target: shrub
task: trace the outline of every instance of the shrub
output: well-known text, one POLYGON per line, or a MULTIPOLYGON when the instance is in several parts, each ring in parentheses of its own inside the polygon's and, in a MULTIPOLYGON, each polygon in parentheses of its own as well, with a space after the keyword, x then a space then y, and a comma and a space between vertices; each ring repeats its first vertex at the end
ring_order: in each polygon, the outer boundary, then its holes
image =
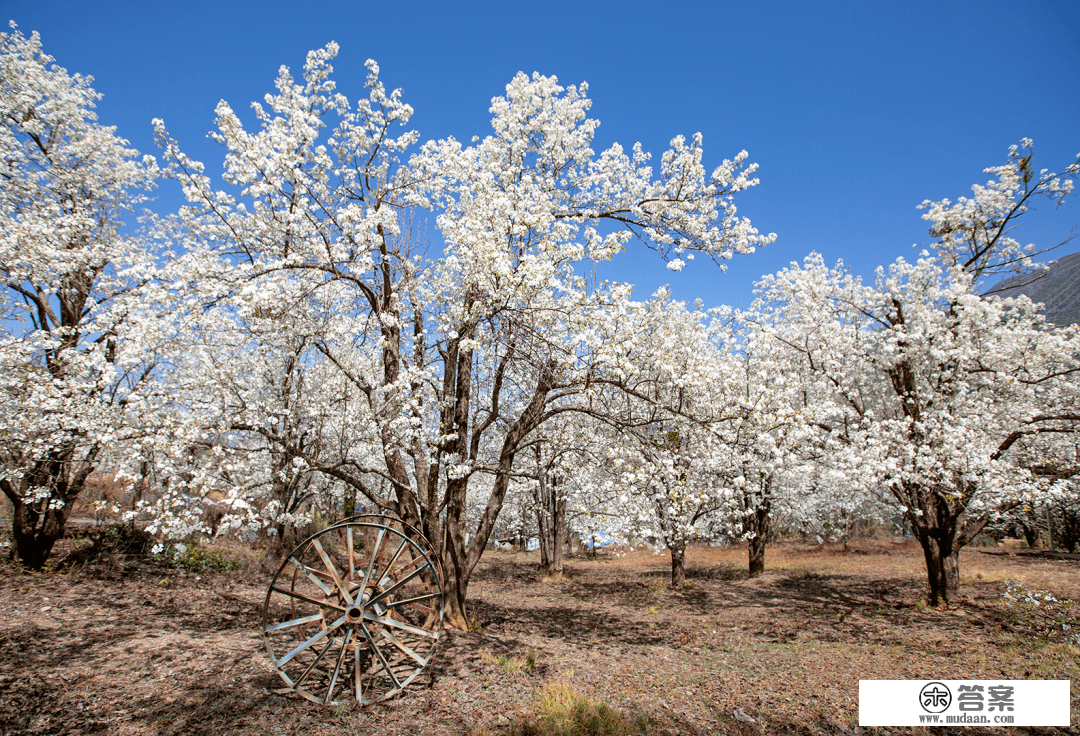
POLYGON ((187 572, 198 573, 210 570, 220 572, 229 572, 241 569, 244 565, 244 561, 240 556, 217 549, 203 547, 197 544, 190 544, 176 551, 168 557, 172 566, 187 572))
POLYGON ((1080 646, 1080 606, 1068 599, 1060 599, 1045 591, 1031 591, 1022 584, 1016 581, 1007 580, 1004 598, 1014 625, 1023 629, 1031 635, 1051 641, 1061 641, 1080 646))
POLYGON ((76 537, 76 541, 82 544, 65 556, 50 562, 50 569, 61 570, 92 563, 103 563, 106 568, 115 566, 130 557, 144 557, 150 553, 155 541, 152 535, 144 530, 129 524, 113 524, 102 528, 92 529, 76 537))
POLYGON ((93 545, 103 552, 109 552, 122 554, 130 556, 145 556, 149 553, 155 542, 154 537, 147 531, 129 524, 113 524, 91 535, 93 545))

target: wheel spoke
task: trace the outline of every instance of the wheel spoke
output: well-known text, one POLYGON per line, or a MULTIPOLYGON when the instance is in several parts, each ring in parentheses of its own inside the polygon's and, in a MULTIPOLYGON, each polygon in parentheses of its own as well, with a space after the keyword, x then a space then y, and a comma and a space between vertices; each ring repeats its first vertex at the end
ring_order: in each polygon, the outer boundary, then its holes
POLYGON ((354 682, 355 696, 358 704, 363 704, 362 689, 361 649, 358 643, 354 648, 354 682))
POLYGON ((344 623, 346 619, 344 615, 328 627, 321 630, 277 662, 279 667, 283 665, 305 649, 318 641, 344 623))
POLYGON ((364 620, 370 621, 406 631, 415 635, 427 638, 438 639, 438 632, 430 632, 425 630, 394 619, 367 612, 363 615, 364 620))
POLYGON ((352 605, 353 601, 332 560, 320 543, 318 539, 314 539, 313 545, 327 568, 332 579, 346 603, 346 605, 352 605))
POLYGON ((308 666, 296 681, 293 687, 300 687, 302 684, 313 671, 333 645, 333 639, 327 641, 326 646, 322 648, 316 657, 308 666))
POLYGON ((264 631, 269 632, 295 626, 300 626, 304 624, 320 621, 324 618, 322 612, 295 619, 266 627, 264 631))
POLYGON ((371 605, 390 595, 403 586, 412 579, 420 575, 423 570, 430 566, 426 564, 415 570, 405 577, 400 580, 396 583, 368 601, 366 605, 371 605))
POLYGON ((401 684, 392 670, 382 652, 379 648, 367 627, 361 621, 360 625, 368 639, 369 645, 381 663, 383 668, 391 678, 396 688, 400 689, 401 684))
POLYGON ((349 626, 346 631, 340 652, 337 659, 324 703, 330 703, 332 699, 333 693, 336 687, 337 679, 343 663, 348 651, 348 645, 353 632, 353 627, 349 626))
POLYGON ((405 654, 413 659, 421 667, 426 666, 427 660, 421 657, 399 640, 388 630, 384 629, 381 633, 392 644, 405 654))
POLYGON ((394 601, 384 604, 388 609, 401 606, 412 605, 428 613, 435 613, 434 609, 425 606, 415 605, 422 601, 441 597, 441 593, 434 592, 410 598, 394 601))
POLYGON ((366 574, 365 574, 362 587, 366 588, 371 578, 372 573, 375 567, 377 559, 379 554, 386 530, 380 527, 376 542, 371 553, 371 557, 366 574))
POLYGON ((312 582, 323 591, 329 597, 333 595, 333 590, 324 584, 325 583, 316 576, 315 571, 302 564, 294 557, 290 557, 289 561, 295 568, 301 572, 312 582))
MULTIPOLYGON (((309 603, 334 610, 339 612, 344 613, 344 607, 325 600, 321 601, 302 594, 295 591, 285 589, 272 585, 271 590, 309 603)), ((331 591, 328 595, 333 595, 331 591)))
POLYGON ((346 527, 346 544, 348 556, 349 570, 349 574, 348 576, 350 580, 356 577, 353 530, 351 525, 346 527))

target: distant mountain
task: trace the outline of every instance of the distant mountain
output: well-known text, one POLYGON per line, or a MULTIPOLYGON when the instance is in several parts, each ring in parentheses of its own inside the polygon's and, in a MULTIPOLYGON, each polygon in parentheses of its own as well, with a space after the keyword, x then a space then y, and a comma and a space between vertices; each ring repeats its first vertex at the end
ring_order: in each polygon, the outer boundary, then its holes
POLYGON ((1044 312, 1048 321, 1058 325, 1080 323, 1080 252, 1078 252, 1049 263, 1049 270, 1036 280, 1032 274, 1015 276, 1000 282, 987 291, 1003 297, 1028 296, 1032 301, 1044 303, 1044 312))

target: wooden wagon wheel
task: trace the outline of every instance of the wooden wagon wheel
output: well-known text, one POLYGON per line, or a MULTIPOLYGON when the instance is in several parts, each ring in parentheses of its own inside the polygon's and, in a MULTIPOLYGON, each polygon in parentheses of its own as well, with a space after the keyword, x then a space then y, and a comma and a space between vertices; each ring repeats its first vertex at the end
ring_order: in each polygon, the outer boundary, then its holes
POLYGON ((334 525, 306 539, 293 550, 270 583, 264 606, 263 627, 264 642, 276 670, 293 691, 314 702, 336 704, 354 700, 364 706, 395 695, 419 675, 431 658, 441 630, 443 615, 441 571, 436 557, 425 537, 395 518, 380 516, 359 516, 334 525))

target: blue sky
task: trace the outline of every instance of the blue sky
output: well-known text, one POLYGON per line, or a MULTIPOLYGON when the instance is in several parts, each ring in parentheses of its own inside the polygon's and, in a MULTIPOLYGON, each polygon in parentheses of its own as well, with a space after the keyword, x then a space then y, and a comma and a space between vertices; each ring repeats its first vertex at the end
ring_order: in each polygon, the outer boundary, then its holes
MULTIPOLYGON (((760 167, 761 185, 736 200, 761 231, 778 233, 778 241, 750 256, 737 256, 724 275, 703 259, 674 275, 651 253, 633 248, 602 273, 637 284, 640 297, 669 281, 679 299, 701 297, 707 305, 748 305, 755 280, 815 250, 866 275, 929 239, 916 205, 924 199, 958 198, 989 177, 981 169, 1004 162, 1008 146, 1026 136, 1035 140, 1036 166, 1060 170, 1080 152, 1080 8, 1075 0, 1012 2, 720 2, 667 5, 655 2, 537 3, 480 2, 338 3, 261 2, 243 3, 60 2, 53 0, 3 0, 3 14, 25 33, 40 31, 45 50, 71 72, 91 73, 100 92, 99 117, 144 152, 156 153, 150 120, 160 116, 188 153, 220 172, 221 152, 206 137, 219 98, 240 111, 270 90, 280 64, 300 71, 306 51, 336 40, 342 48, 334 66, 339 89, 354 100, 363 93, 364 59, 375 58, 387 87, 402 87, 423 140, 488 133, 490 101, 518 70, 556 75, 563 84, 589 82, 593 116, 601 120, 596 149, 638 141, 658 155, 674 135, 703 132, 708 168, 746 148, 760 167)), ((1047 203, 1029 215, 1019 239, 1043 245, 1059 242, 1080 224, 1080 204, 1074 199, 1055 212, 1047 203)), ((180 198, 167 185, 158 195, 158 210, 176 209, 180 198)), ((1059 250, 1055 257, 1080 250, 1080 238, 1059 250)))

